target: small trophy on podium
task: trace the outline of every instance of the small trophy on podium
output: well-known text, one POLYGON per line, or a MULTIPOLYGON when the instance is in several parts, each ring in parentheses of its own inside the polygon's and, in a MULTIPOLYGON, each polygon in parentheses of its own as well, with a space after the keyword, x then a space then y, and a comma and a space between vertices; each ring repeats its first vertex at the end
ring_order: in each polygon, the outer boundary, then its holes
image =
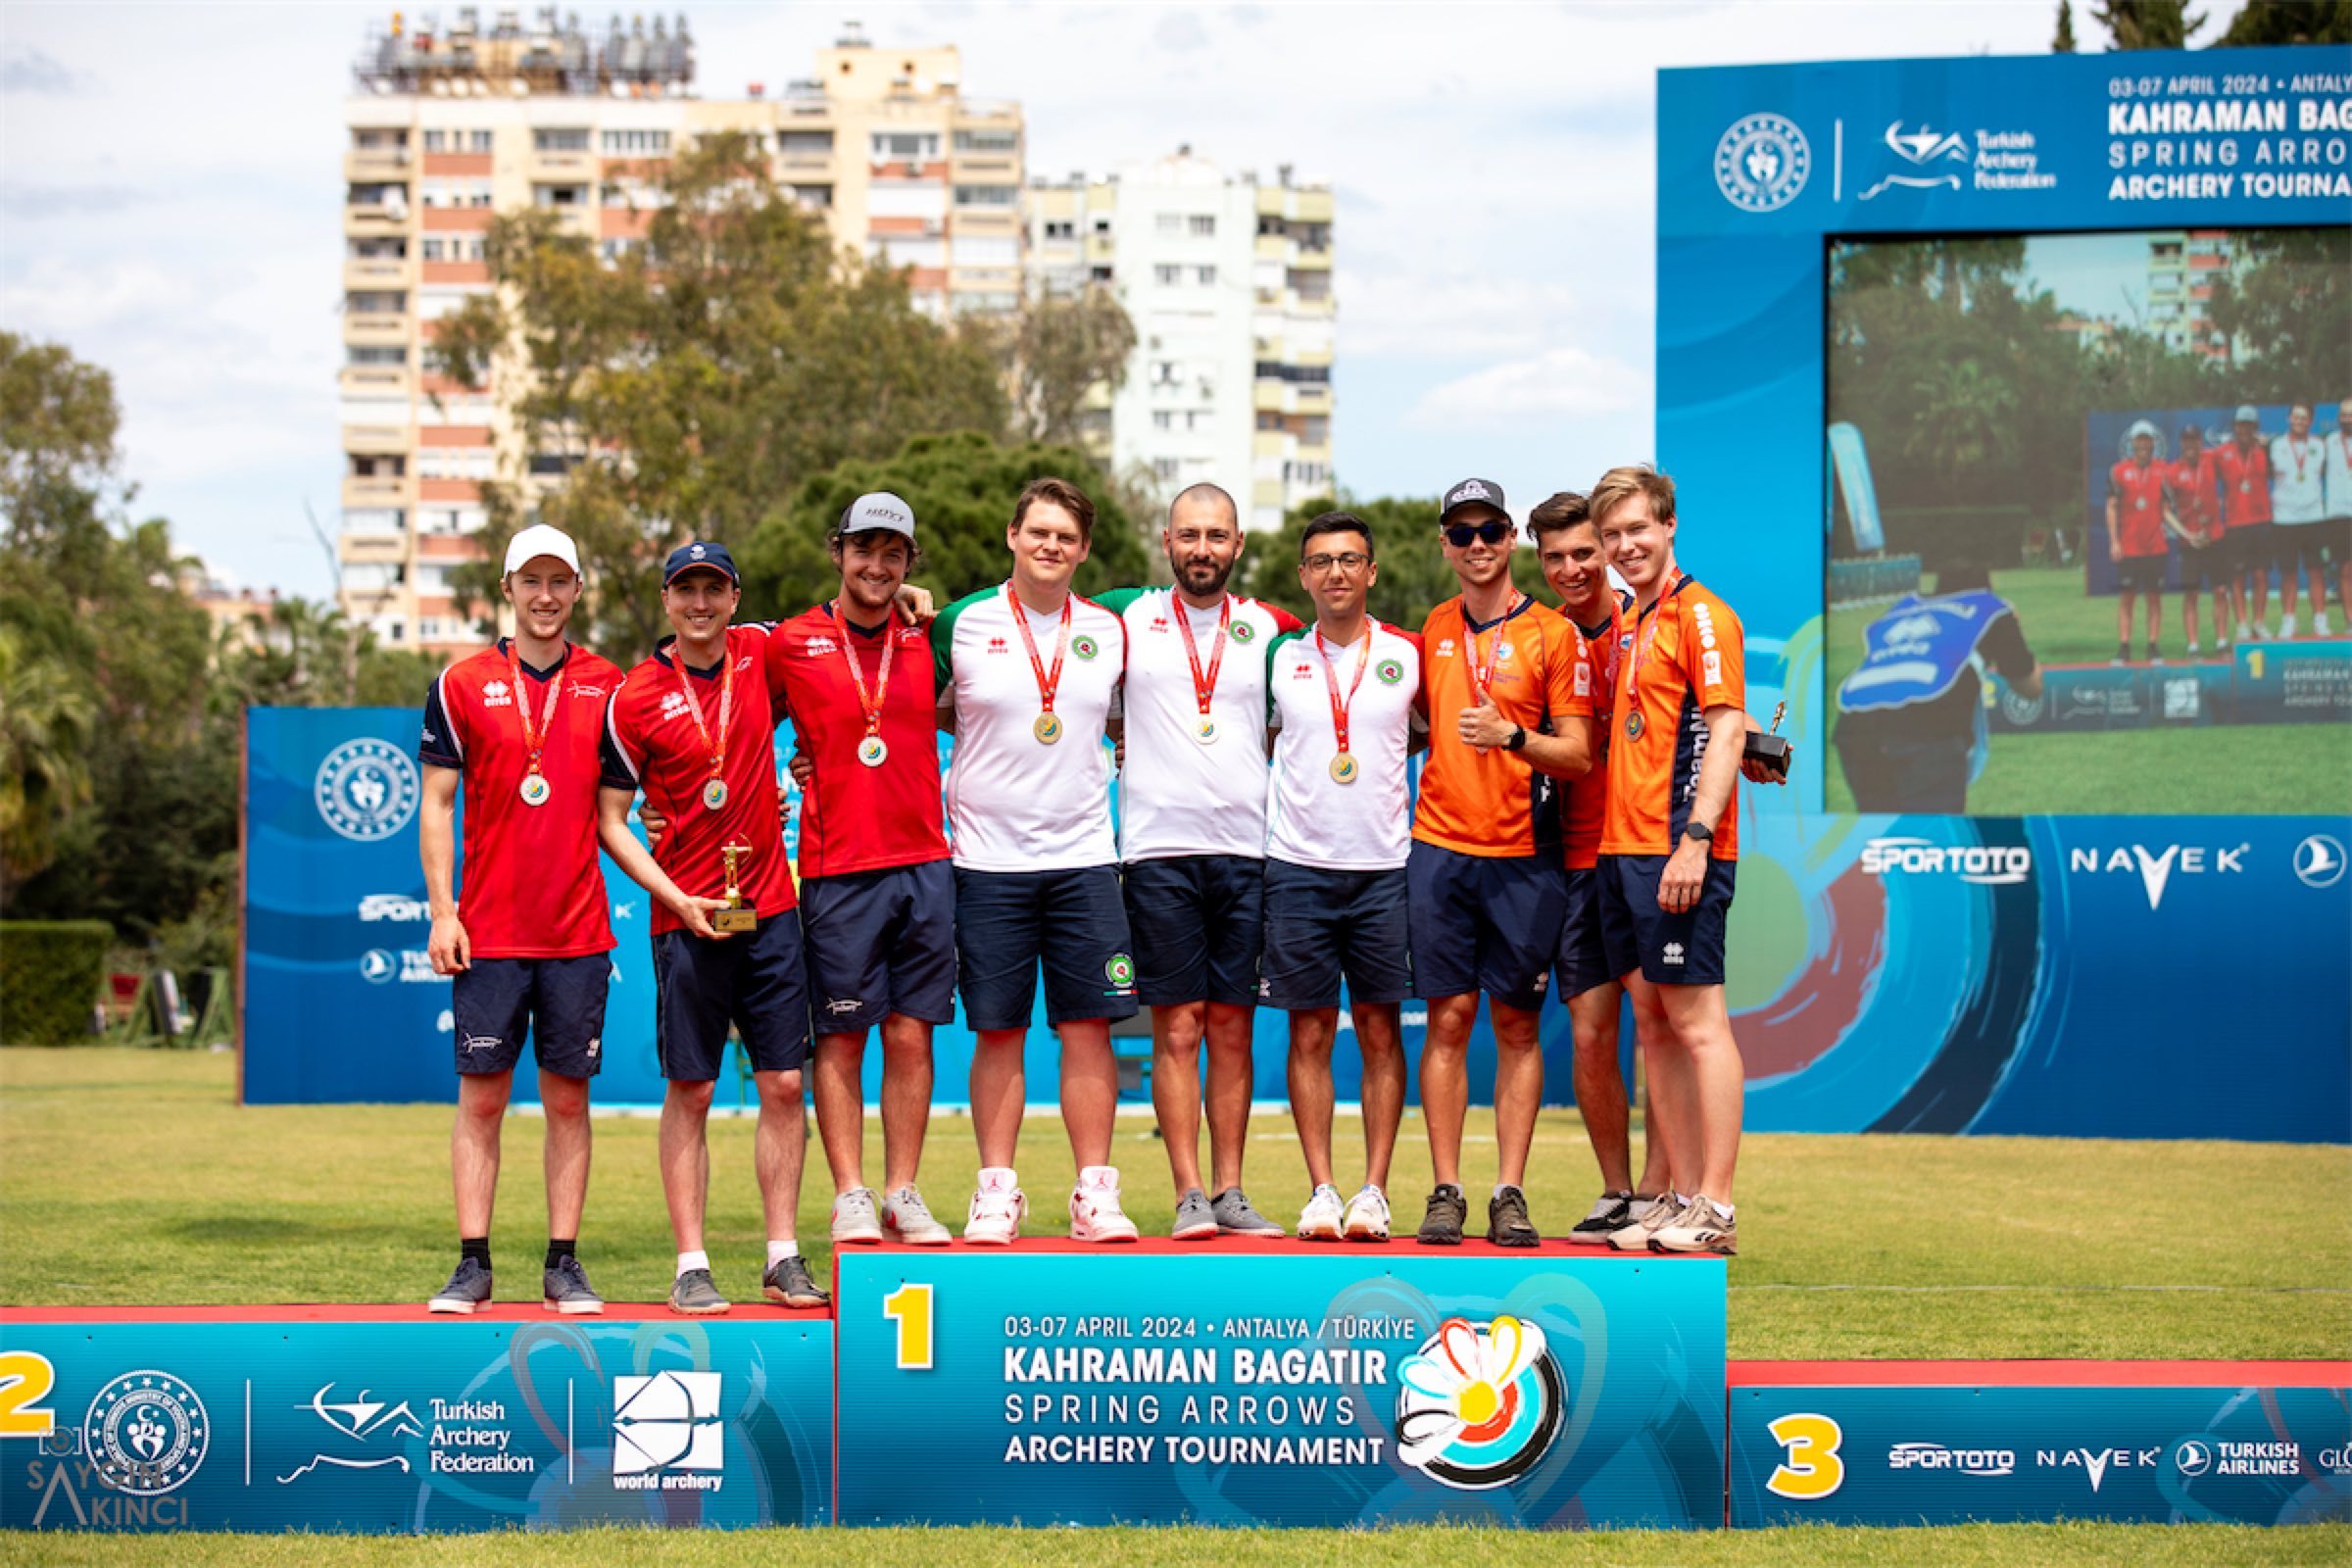
POLYGON ((725 886, 723 896, 727 907, 710 912, 710 921, 714 930, 724 934, 755 931, 759 922, 757 912, 740 891, 739 865, 753 854, 749 845, 730 843, 721 848, 720 853, 724 865, 725 886))
POLYGON ((1781 779, 1787 779, 1792 755, 1792 745, 1788 739, 1778 735, 1777 731, 1785 715, 1787 705, 1785 700, 1778 705, 1768 733, 1749 734, 1744 741, 1743 759, 1760 762, 1781 779))

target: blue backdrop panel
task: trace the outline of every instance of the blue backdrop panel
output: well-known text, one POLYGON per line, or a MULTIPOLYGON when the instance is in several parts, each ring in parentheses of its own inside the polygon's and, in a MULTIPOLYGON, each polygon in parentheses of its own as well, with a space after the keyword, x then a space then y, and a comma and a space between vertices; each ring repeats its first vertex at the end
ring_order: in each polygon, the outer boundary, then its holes
POLYGON ((2278 1525, 2352 1519, 2352 1407, 2345 1388, 2235 1386, 2006 1387, 1977 1385, 1872 1387, 1831 1386, 1734 1387, 1731 1392, 1730 1519, 1737 1528, 1821 1523, 1887 1526, 2071 1519, 2278 1525))
POLYGON ((1346 1526, 1449 1519, 1547 1528, 1622 1525, 1712 1528, 1720 1523, 1725 1287, 1721 1259, 1597 1259, 1467 1249, 1455 1257, 1279 1244, 1247 1255, 1160 1247, 1116 1250, 843 1253, 838 1276, 843 1524, 1022 1522, 1346 1526))
POLYGON ((423 1532, 562 1528, 600 1524, 704 1528, 824 1523, 830 1518, 833 1326, 827 1318, 797 1315, 723 1321, 500 1320, 183 1321, 163 1309, 131 1321, 53 1323, 13 1318, 0 1328, 0 1371, 34 1379, 36 1394, 18 1409, 50 1411, 49 1432, 0 1440, 0 1529, 423 1532))

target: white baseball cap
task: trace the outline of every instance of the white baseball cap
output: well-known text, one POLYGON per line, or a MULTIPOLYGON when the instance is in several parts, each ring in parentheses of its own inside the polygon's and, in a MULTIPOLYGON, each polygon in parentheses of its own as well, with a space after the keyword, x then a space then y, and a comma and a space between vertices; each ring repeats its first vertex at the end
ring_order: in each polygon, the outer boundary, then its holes
POLYGON ((574 542, 568 534, 551 525, 534 523, 513 536, 506 551, 504 573, 511 574, 535 558, 548 557, 558 560, 577 574, 581 569, 574 542))

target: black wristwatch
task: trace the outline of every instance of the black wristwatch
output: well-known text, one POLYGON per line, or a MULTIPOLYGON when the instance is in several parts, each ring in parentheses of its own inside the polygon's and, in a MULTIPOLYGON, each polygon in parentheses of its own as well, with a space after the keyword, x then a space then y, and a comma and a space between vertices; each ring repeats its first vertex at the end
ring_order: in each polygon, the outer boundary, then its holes
POLYGON ((1699 823, 1692 822, 1686 825, 1684 837, 1710 844, 1714 836, 1711 828, 1699 823))
POLYGON ((1504 744, 1504 749, 1511 752, 1518 752, 1524 749, 1529 733, 1523 725, 1516 725, 1510 737, 1504 744))

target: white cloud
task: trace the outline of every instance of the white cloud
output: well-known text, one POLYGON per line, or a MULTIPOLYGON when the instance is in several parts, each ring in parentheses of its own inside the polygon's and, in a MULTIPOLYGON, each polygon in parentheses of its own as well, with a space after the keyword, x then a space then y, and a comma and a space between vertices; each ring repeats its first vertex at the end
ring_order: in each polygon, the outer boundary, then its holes
POLYGON ((1647 409, 1651 393, 1650 375, 1612 359, 1570 346, 1495 364, 1430 388, 1407 413, 1408 423, 1427 429, 1487 430, 1496 426, 1548 424, 1562 417, 1627 414, 1647 409))

